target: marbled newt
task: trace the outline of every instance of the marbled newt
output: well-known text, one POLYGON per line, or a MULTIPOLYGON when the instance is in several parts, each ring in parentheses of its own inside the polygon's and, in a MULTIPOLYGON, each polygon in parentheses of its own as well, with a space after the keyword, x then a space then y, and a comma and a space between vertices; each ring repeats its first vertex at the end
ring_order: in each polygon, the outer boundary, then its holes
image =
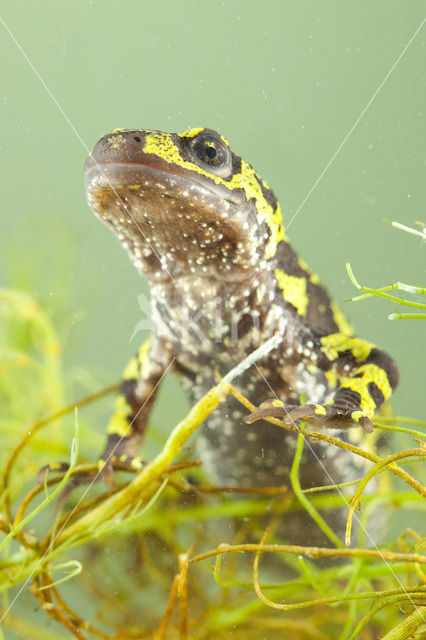
MULTIPOLYGON (((316 276, 292 248, 285 233, 279 202, 270 188, 246 161, 233 153, 224 137, 211 129, 198 128, 178 134, 151 130, 116 130, 104 136, 95 146, 85 165, 87 198, 95 214, 114 231, 140 273, 150 280, 152 295, 153 336, 145 342, 126 368, 109 429, 108 442, 101 461, 114 457, 132 463, 140 447, 159 383, 166 369, 179 374, 192 402, 199 399, 215 382, 215 370, 224 374, 275 333, 281 336, 281 345, 253 366, 237 382, 238 387, 255 405, 276 398, 251 419, 267 415, 280 415, 288 422, 307 418, 324 428, 339 428, 339 437, 354 440, 362 431, 346 427, 362 426, 367 433, 372 430, 371 418, 389 397, 399 381, 394 361, 370 342, 354 337, 351 326, 316 276), (300 406, 302 396, 307 403, 300 406)), ((249 425, 244 419, 247 412, 231 397, 211 414, 199 431, 198 444, 199 454, 212 481, 235 486, 274 486, 288 483, 296 436, 262 420, 249 425)), ((348 481, 361 474, 351 454, 320 442, 311 442, 304 452, 301 468, 301 482, 304 487, 348 481)))

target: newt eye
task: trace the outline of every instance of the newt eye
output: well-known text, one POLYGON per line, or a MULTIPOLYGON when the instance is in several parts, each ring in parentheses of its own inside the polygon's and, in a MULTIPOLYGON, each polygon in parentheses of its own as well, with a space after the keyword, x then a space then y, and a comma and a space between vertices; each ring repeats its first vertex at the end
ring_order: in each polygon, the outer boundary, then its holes
POLYGON ((214 174, 222 177, 226 177, 231 173, 232 167, 232 160, 230 151, 227 145, 222 141, 220 137, 205 133, 202 133, 192 138, 188 146, 194 163, 214 174))

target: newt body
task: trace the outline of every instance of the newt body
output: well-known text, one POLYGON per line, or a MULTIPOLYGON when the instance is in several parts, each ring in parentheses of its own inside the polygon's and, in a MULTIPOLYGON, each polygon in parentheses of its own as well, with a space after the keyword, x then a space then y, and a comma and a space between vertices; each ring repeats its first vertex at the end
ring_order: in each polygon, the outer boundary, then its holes
MULTIPOLYGON (((151 282, 154 334, 129 363, 109 428, 109 440, 102 459, 112 454, 130 460, 136 455, 144 434, 157 387, 166 369, 178 373, 192 401, 198 400, 215 382, 215 369, 224 374, 275 333, 281 335, 281 345, 239 378, 236 386, 256 405, 275 398, 283 402, 286 419, 297 422, 306 417, 324 428, 339 428, 338 435, 344 439, 359 439, 359 425, 371 431, 371 418, 397 386, 398 374, 393 359, 370 343, 355 337, 348 322, 306 263, 296 255, 285 234, 279 204, 273 192, 248 163, 234 154, 223 137, 210 129, 193 129, 177 135, 147 130, 118 130, 100 139, 86 162, 86 185, 88 201, 97 216, 111 228, 129 253, 134 265, 151 282), (307 404, 300 407, 303 396, 307 404)), ((295 435, 262 420, 248 426, 244 409, 231 398, 210 416, 199 432, 198 445, 201 458, 212 480, 223 485, 268 486, 287 484, 294 453, 295 435)), ((352 455, 319 442, 310 442, 304 453, 301 469, 301 482, 304 487, 349 481, 360 474, 352 455)))

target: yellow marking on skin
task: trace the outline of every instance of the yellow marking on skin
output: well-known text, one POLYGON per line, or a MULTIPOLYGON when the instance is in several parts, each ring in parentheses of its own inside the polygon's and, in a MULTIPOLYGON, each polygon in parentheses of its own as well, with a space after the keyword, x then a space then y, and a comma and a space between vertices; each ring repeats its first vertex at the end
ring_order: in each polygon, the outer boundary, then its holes
MULTIPOLYGON (((132 380, 147 379, 150 374, 150 362, 149 353, 152 340, 150 336, 141 346, 138 351, 137 355, 132 357, 125 368, 123 375, 123 380, 132 380)), ((132 414, 132 409, 124 396, 120 393, 115 400, 114 410, 107 428, 107 433, 114 434, 121 436, 125 436, 129 430, 129 421, 128 416, 132 414)))
MULTIPOLYGON (((190 137, 194 137, 203 131, 204 131, 204 128, 195 128, 188 130, 177 135, 180 135, 178 136, 190 137)), ((162 135, 164 134, 159 134, 162 135)))
POLYGON ((126 143, 124 136, 120 134, 121 135, 116 135, 108 137, 107 141, 111 146, 113 149, 117 149, 121 146, 126 143))
POLYGON ((139 361, 137 356, 133 356, 128 363, 124 371, 123 376, 123 380, 137 379, 139 376, 139 361))
POLYGON ((130 429, 128 416, 133 412, 130 406, 123 395, 118 395, 115 401, 114 410, 107 428, 107 434, 114 434, 122 437, 127 435, 130 429))
POLYGON ((136 184, 134 185, 118 185, 114 186, 114 190, 117 191, 122 190, 133 189, 137 189, 141 188, 142 185, 136 184))
MULTIPOLYGON (((261 186, 258 181, 258 176, 253 168, 245 161, 241 159, 241 172, 233 175, 230 180, 226 180, 205 170, 194 163, 183 159, 178 148, 174 143, 170 134, 153 132, 146 136, 144 152, 156 155, 167 162, 175 164, 186 169, 200 174, 229 189, 240 189, 244 190, 247 200, 254 199, 259 220, 265 222, 269 228, 271 234, 265 250, 265 258, 270 259, 275 255, 277 245, 284 237, 281 210, 278 204, 275 210, 263 197, 261 186)), ((203 131, 203 129, 192 129, 179 134, 183 137, 194 136, 203 131)), ((262 181, 263 185, 267 188, 266 182, 262 181)), ((226 140, 221 136, 222 140, 227 144, 226 140)))
MULTIPOLYGON (((269 217, 265 217, 266 222, 270 228, 271 234, 265 249, 265 259, 269 259, 275 255, 277 246, 280 241, 284 240, 285 236, 282 220, 282 211, 278 202, 276 209, 269 217)), ((256 206, 259 210, 256 199, 256 206)), ((267 204, 264 198, 263 201, 267 204)), ((268 206, 272 210, 272 207, 268 206)))
POLYGON ((284 405, 285 404, 281 401, 277 399, 273 399, 271 402, 271 405, 274 407, 283 407, 284 405))
POLYGON ((383 394, 385 401, 389 398, 392 392, 392 389, 385 371, 380 367, 372 363, 368 363, 358 368, 356 373, 363 373, 362 378, 346 377, 340 377, 341 388, 346 388, 358 393, 361 396, 359 416, 356 411, 352 412, 351 417, 357 422, 362 415, 366 415, 371 418, 374 414, 376 409, 376 404, 368 390, 368 384, 374 382, 383 394), (352 415, 357 414, 355 419, 352 415))
POLYGON ((284 299, 293 305, 301 316, 305 316, 309 302, 306 290, 306 278, 302 277, 291 276, 279 269, 275 269, 275 275, 279 286, 282 290, 284 299))
POLYGON ((315 410, 315 414, 320 415, 326 415, 326 410, 323 406, 319 405, 316 405, 315 410))
POLYGON ((49 464, 49 470, 52 471, 61 470, 62 468, 62 464, 58 463, 53 463, 49 464))
POLYGON ((320 283, 320 279, 318 275, 314 272, 312 270, 303 258, 299 257, 298 258, 298 263, 301 268, 307 273, 309 274, 309 280, 314 284, 318 284, 320 283))
MULTIPOLYGON (((194 137, 205 130, 205 128, 195 128, 182 132, 177 135, 184 137, 194 137)), ((227 140, 223 135, 219 134, 219 136, 225 144, 229 147, 229 144, 227 140)))
POLYGON ((349 337, 353 335, 353 328, 351 324, 348 320, 335 301, 331 301, 331 307, 334 319, 338 327, 339 332, 349 337))
POLYGON ((328 359, 332 361, 338 359, 340 353, 347 351, 351 352, 355 360, 360 361, 365 361, 374 346, 373 344, 359 338, 351 338, 341 333, 335 333, 319 338, 322 346, 321 349, 328 359))
POLYGON ((138 358, 140 373, 140 378, 146 379, 149 377, 150 369, 150 360, 149 353, 152 340, 150 336, 140 347, 138 353, 138 358))
POLYGON ((97 463, 98 470, 101 471, 105 466, 106 465, 106 461, 102 459, 99 459, 97 463))
POLYGON ((149 351, 151 344, 151 336, 142 345, 139 349, 137 355, 132 357, 125 368, 123 375, 123 379, 126 380, 144 378, 146 379, 149 375, 149 366, 150 362, 149 357, 149 351))
POLYGON ((331 371, 326 371, 325 374, 324 374, 327 380, 329 389, 333 389, 337 388, 339 379, 337 373, 333 371, 329 370, 331 371))
POLYGON ((122 131, 126 131, 125 130, 124 128, 115 128, 117 129, 113 129, 112 132, 113 133, 118 133, 122 131))

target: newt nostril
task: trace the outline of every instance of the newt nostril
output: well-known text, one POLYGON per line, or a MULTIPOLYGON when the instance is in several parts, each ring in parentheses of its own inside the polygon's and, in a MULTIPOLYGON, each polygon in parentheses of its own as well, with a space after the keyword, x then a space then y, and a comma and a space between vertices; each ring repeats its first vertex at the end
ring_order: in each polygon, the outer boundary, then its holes
POLYGON ((133 138, 136 142, 140 143, 141 142, 141 138, 138 136, 134 136, 133 138))

